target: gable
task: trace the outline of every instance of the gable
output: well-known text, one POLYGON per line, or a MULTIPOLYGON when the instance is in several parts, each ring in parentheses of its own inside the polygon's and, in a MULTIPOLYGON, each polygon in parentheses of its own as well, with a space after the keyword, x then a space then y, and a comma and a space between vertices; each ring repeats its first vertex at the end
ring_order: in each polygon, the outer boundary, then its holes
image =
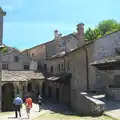
POLYGON ((2 61, 7 62, 13 62, 14 61, 14 57, 17 56, 18 56, 19 62, 23 62, 27 63, 28 61, 28 63, 33 60, 31 58, 24 55, 15 50, 13 50, 13 51, 9 53, 2 56, 2 61))

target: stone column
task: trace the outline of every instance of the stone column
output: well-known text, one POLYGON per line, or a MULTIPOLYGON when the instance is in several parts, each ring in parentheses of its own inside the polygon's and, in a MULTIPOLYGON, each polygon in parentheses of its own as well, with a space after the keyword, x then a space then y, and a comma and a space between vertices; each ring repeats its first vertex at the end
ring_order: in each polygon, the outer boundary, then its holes
POLYGON ((19 94, 22 99, 23 97, 23 86, 22 82, 19 82, 19 94))
POLYGON ((2 102, 2 56, 1 52, 2 46, 3 32, 3 16, 5 16, 6 12, 3 11, 1 7, 0 8, 0 112, 2 108, 2 104, 1 106, 2 102))
POLYGON ((42 97, 42 91, 43 93, 42 88, 44 80, 41 80, 39 84, 39 92, 42 97))

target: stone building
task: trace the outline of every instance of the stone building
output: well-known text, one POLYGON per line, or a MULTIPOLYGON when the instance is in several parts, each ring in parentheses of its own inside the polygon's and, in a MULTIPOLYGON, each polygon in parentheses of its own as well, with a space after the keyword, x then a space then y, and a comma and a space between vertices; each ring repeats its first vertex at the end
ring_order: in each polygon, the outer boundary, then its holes
MULTIPOLYGON (((85 43, 85 44, 73 50, 72 51, 60 56, 55 56, 48 59, 53 63, 54 63, 54 68, 58 68, 58 73, 60 74, 61 72, 64 73, 70 74, 69 80, 68 91, 66 89, 66 91, 69 96, 70 97, 66 97, 69 99, 71 105, 74 110, 79 111, 79 109, 81 105, 78 98, 80 92, 87 91, 88 91, 92 90, 94 83, 95 79, 94 81, 95 76, 93 71, 92 73, 92 68, 89 64, 93 61, 92 56, 93 47, 94 43, 92 42, 88 42, 90 43, 85 43), (61 71, 59 71, 59 67, 61 64, 61 67, 63 63, 63 72, 61 71)), ((65 79, 66 81, 68 80, 66 79, 65 79)), ((51 83, 52 85, 52 80, 51 83)), ((55 93, 55 90, 54 91, 55 93)))
MULTIPOLYGON (((62 102, 64 102, 72 105, 73 108, 77 109, 77 107, 75 107, 80 105, 72 98, 77 98, 77 94, 82 91, 85 91, 92 90, 94 82, 94 72, 92 72, 92 67, 89 65, 92 60, 92 54, 93 50, 92 49, 94 44, 91 42, 89 43, 85 42, 84 37, 84 24, 82 23, 77 25, 77 32, 62 37, 60 33, 59 35, 58 30, 54 31, 54 35, 55 39, 52 41, 45 43, 46 49, 44 49, 44 51, 46 50, 46 58, 43 58, 46 60, 46 64, 42 63, 46 71, 45 77, 46 77, 44 84, 44 94, 48 97, 50 97, 56 100, 56 99, 62 102)), ((31 52, 33 48, 30 49, 25 51, 22 52, 24 55, 26 51, 28 52, 29 51, 31 52)), ((41 46, 40 44, 39 47, 41 46)))
MULTIPOLYGON (((119 55, 120 41, 120 31, 115 31, 117 32, 114 32, 110 34, 104 36, 98 39, 94 42, 93 51, 93 59, 94 61, 98 61, 98 64, 100 59, 105 59, 105 60, 110 58, 113 57, 117 56, 119 55)), ((110 75, 103 71, 101 71, 95 68, 93 68, 95 72, 96 76, 95 79, 96 77, 95 82, 93 88, 100 91, 104 93, 106 90, 106 86, 107 86, 112 83, 113 83, 114 79, 115 78, 111 78, 110 75)))
POLYGON ((7 53, 3 55, 2 56, 2 79, 1 83, 2 89, 2 111, 6 111, 13 110, 13 100, 16 95, 16 94, 20 94, 24 101, 25 96, 28 94, 33 98, 33 101, 36 101, 39 93, 40 95, 42 91, 42 84, 44 80, 44 76, 43 74, 39 72, 38 74, 37 69, 37 62, 29 57, 22 54, 18 51, 15 49, 13 49, 7 53))
POLYGON ((78 45, 78 41, 76 37, 79 33, 72 33, 68 35, 64 36, 62 36, 62 34, 57 31, 59 30, 55 30, 54 33, 54 39, 45 43, 38 45, 29 49, 27 49, 21 52, 21 53, 29 56, 36 60, 37 60, 39 65, 38 65, 40 70, 46 71, 47 69, 49 72, 49 61, 45 60, 49 57, 60 53, 63 53, 71 51, 71 50, 76 48, 78 45))

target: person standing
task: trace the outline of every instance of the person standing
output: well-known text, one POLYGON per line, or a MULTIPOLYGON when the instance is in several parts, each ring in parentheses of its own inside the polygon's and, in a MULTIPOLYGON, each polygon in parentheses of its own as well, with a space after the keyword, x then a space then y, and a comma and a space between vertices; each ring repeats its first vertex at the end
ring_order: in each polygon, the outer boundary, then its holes
POLYGON ((40 112, 42 108, 41 106, 42 100, 42 98, 39 94, 38 99, 39 111, 40 112))
POLYGON ((32 107, 32 98, 31 98, 28 96, 27 95, 25 102, 27 115, 29 119, 30 116, 30 111, 32 107))
POLYGON ((18 113, 16 112, 19 112, 19 117, 21 117, 21 110, 20 110, 22 106, 23 102, 21 98, 20 99, 19 94, 16 95, 18 96, 14 99, 13 103, 15 106, 15 117, 16 119, 18 117, 18 113))

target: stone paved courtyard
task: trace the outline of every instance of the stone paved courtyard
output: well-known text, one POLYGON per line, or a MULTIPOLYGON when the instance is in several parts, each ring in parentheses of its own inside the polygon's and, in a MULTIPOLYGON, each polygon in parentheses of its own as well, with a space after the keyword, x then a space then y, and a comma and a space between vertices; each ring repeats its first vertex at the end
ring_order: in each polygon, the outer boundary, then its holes
MULTIPOLYGON (((75 112, 72 111, 65 106, 61 104, 59 104, 47 103, 49 102, 45 103, 41 106, 43 106, 43 110, 40 112, 38 112, 38 108, 37 104, 33 104, 33 107, 31 111, 31 118, 29 119, 36 120, 113 120, 115 119, 110 119, 112 118, 106 116, 96 117, 83 117, 77 116, 75 112)), ((0 113, 0 119, 3 120, 15 120, 14 116, 14 112, 7 112, 5 113, 0 113)), ((22 113, 22 117, 20 118, 15 119, 17 120, 26 120, 27 118, 25 109, 23 106, 22 113)))

